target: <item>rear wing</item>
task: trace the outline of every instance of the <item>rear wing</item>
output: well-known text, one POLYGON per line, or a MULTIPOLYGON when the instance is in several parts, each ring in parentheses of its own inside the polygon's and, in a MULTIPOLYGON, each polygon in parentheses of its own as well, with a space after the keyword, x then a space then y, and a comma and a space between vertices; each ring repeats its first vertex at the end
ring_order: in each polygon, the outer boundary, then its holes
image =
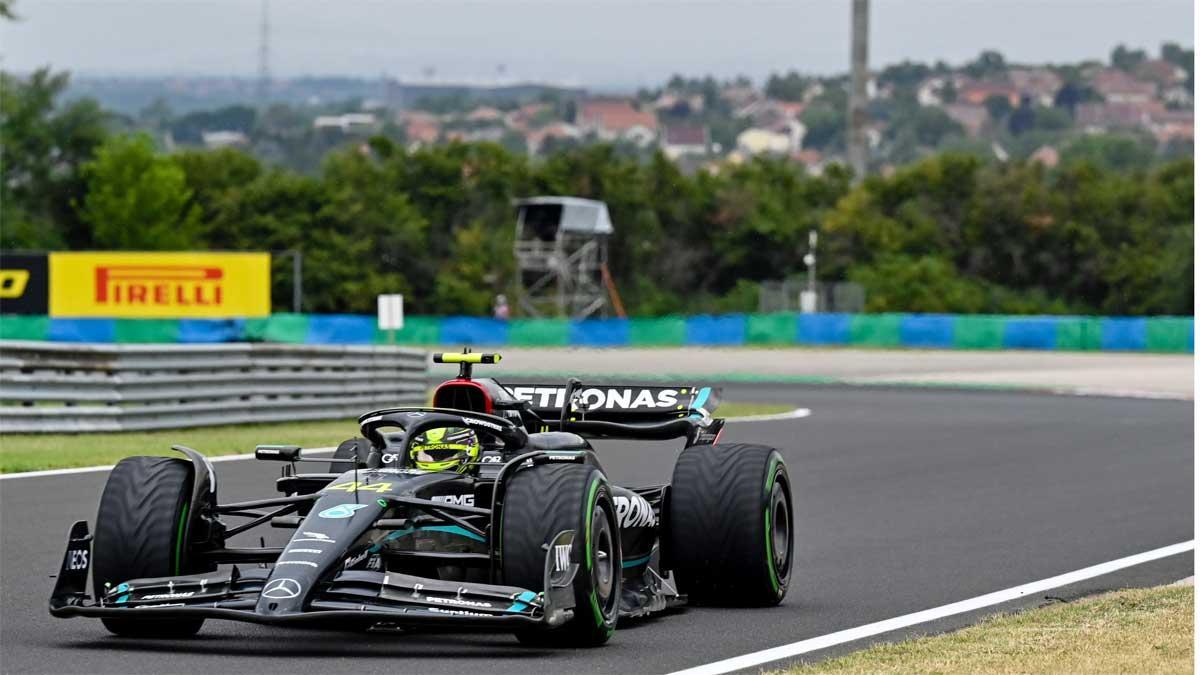
MULTIPOLYGON (((576 390, 577 405, 571 416, 581 420, 615 422, 637 424, 691 417, 710 418, 720 402, 720 389, 711 387, 676 386, 614 385, 582 384, 576 390)), ((529 402, 534 413, 544 419, 558 419, 563 407, 567 386, 560 384, 505 384, 504 386, 516 399, 529 402)))

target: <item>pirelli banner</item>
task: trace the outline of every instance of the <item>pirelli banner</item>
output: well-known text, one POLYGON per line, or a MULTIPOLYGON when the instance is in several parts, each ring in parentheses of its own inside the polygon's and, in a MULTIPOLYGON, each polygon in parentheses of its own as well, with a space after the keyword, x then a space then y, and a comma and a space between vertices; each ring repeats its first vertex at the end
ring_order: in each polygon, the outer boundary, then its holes
POLYGON ((268 316, 270 312, 270 255, 265 253, 124 252, 53 252, 48 254, 48 314, 53 317, 155 318, 223 318, 268 316))

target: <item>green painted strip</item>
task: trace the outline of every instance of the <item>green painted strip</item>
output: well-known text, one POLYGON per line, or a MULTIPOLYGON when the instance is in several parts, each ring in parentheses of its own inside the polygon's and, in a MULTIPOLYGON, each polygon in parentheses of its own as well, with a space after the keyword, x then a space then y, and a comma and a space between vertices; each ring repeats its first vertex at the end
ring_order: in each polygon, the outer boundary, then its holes
POLYGON ((1147 319, 1146 325, 1146 351, 1192 353, 1193 333, 1193 319, 1189 317, 1155 317, 1147 319))
POLYGON ((253 318, 245 320, 244 329, 244 336, 246 340, 257 341, 292 343, 303 343, 307 340, 308 331, 309 315, 303 314, 280 313, 263 318, 253 318))
POLYGON ((15 315, 4 315, 0 320, 0 339, 9 340, 46 340, 49 330, 50 320, 48 316, 38 315, 31 316, 15 315))
POLYGON ((569 323, 564 319, 520 319, 509 322, 508 344, 514 346, 565 346, 569 344, 569 323))
MULTIPOLYGON (((405 318, 404 327, 401 331, 395 331, 395 344, 402 345, 435 345, 439 343, 440 336, 441 322, 437 317, 413 316, 405 318)), ((382 331, 376 328, 374 337, 374 341, 378 344, 389 344, 391 338, 388 331, 382 331)))
POLYGON ((797 313, 778 313, 776 314, 750 314, 746 316, 746 344, 783 345, 795 344, 797 340, 797 313))
POLYGON ((675 316, 653 318, 629 318, 629 330, 630 338, 629 342, 631 346, 678 346, 686 344, 686 321, 683 317, 675 316))
POLYGON ((953 326, 953 349, 982 349, 997 350, 1003 348, 1004 327, 1005 321, 1004 317, 984 315, 980 316, 955 316, 953 326))
POLYGON ((180 336, 179 319, 116 319, 114 327, 114 342, 119 343, 177 343, 180 336))
POLYGON ((850 336, 850 344, 855 346, 896 347, 901 345, 900 330, 902 315, 898 314, 864 314, 851 317, 850 336))

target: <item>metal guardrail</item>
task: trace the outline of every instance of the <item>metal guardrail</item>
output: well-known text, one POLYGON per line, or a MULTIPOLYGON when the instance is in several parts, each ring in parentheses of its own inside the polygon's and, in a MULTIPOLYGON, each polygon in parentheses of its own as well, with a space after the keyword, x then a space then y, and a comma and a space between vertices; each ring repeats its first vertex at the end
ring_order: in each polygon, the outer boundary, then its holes
POLYGON ((136 345, 70 344, 28 341, 0 341, 0 433, 86 432, 161 429, 218 424, 291 421, 355 417, 373 408, 425 403, 428 354, 418 349, 383 346, 290 345, 278 344, 136 345))

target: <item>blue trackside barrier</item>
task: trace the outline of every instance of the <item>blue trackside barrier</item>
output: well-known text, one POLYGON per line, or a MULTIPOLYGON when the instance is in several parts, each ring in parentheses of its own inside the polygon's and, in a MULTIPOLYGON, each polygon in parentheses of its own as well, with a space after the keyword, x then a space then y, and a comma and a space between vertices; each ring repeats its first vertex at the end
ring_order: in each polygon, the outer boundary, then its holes
POLYGON ((1146 320, 1142 318, 1108 318, 1101 321, 1101 349, 1119 351, 1140 351, 1146 349, 1146 320))
POLYGON ((439 341, 443 344, 486 345, 503 345, 507 343, 508 335, 508 325, 506 321, 469 317, 444 317, 441 322, 441 329, 439 335, 439 341))
POLYGON ((51 341, 64 342, 84 342, 103 343, 115 341, 115 323, 114 319, 94 318, 52 318, 49 323, 47 339, 51 341))
POLYGON ((630 334, 629 323, 627 319, 589 319, 569 322, 568 338, 569 344, 582 346, 603 347, 626 346, 630 344, 630 334))
POLYGON ((954 344, 954 317, 949 315, 907 315, 902 317, 899 325, 900 339, 902 345, 911 347, 952 348, 954 344))
POLYGON ((824 345, 830 345, 849 344, 850 338, 851 314, 832 313, 830 314, 801 314, 797 316, 797 334, 796 341, 801 344, 824 345))
MULTIPOLYGON (((908 314, 797 314, 777 313, 760 315, 735 314, 647 319, 549 319, 504 321, 479 317, 410 316, 398 337, 398 344, 503 346, 514 345, 617 347, 648 344, 721 346, 760 345, 834 345, 936 349, 1009 349, 1194 353, 1194 317, 1128 317, 908 314), (671 331, 648 341, 646 327, 671 331)), ((281 314, 245 319, 162 319, 56 318, 6 315, 0 318, 0 336, 9 339, 105 343, 147 343, 156 342, 205 343, 256 341, 321 344, 388 344, 388 334, 377 329, 374 315, 281 314)))
POLYGON ((745 315, 739 314, 713 316, 706 315, 687 317, 685 325, 686 344, 701 345, 743 345, 745 341, 745 315))
POLYGON ((309 319, 307 336, 305 341, 310 344, 372 344, 375 340, 376 318, 368 316, 354 315, 310 315, 309 319))
POLYGON ((213 343, 234 342, 244 340, 245 322, 241 319, 184 319, 179 321, 179 331, 178 342, 183 343, 213 343))
POLYGON ((1031 317, 1029 318, 1015 318, 1006 322, 1004 329, 1003 347, 1010 349, 1029 349, 1054 350, 1057 346, 1058 321, 1053 317, 1031 317))

